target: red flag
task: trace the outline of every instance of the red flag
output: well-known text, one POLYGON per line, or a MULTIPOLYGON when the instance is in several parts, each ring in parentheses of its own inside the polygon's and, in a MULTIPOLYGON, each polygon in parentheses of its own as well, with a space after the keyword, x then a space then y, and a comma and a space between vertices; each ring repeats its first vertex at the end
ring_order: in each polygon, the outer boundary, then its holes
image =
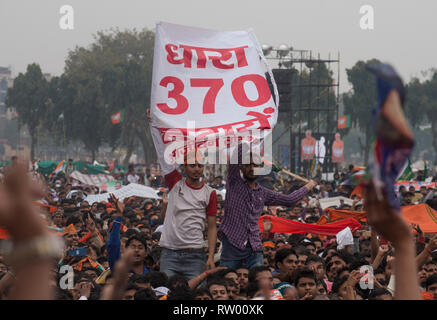
POLYGON ((120 111, 112 115, 111 116, 111 120, 112 124, 118 124, 122 122, 123 122, 124 118, 124 110, 123 110, 121 111, 120 111))

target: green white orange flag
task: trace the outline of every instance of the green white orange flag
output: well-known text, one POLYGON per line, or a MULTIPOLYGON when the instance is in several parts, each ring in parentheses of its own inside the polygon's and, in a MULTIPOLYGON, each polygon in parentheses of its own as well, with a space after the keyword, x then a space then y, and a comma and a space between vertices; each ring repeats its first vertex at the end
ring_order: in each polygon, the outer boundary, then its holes
POLYGON ((63 170, 63 168, 64 160, 61 160, 57 166, 54 171, 55 174, 57 174, 63 170))

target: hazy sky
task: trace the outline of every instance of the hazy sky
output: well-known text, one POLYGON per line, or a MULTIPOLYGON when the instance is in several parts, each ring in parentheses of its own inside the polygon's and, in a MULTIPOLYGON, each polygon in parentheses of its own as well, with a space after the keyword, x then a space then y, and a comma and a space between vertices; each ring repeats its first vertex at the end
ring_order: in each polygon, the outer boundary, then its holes
POLYGON ((12 66, 15 75, 26 70, 27 63, 38 62, 44 71, 58 76, 63 72, 64 64, 68 51, 76 46, 88 46, 93 40, 93 34, 100 30, 105 30, 112 27, 141 29, 145 27, 153 29, 157 21, 163 21, 206 28, 222 30, 242 30, 252 27, 260 43, 275 45, 286 43, 297 49, 307 49, 320 53, 323 58, 330 53, 335 56, 339 51, 341 56, 341 91, 348 90, 345 68, 350 68, 357 60, 366 60, 374 57, 393 64, 407 81, 413 76, 421 76, 421 71, 437 66, 437 20, 435 16, 437 12, 437 2, 426 0, 369 0, 365 1, 353 0, 271 0, 267 1, 249 0, 126 0, 122 1, 104 0, 0 0, 0 66, 12 66), (361 5, 372 5, 374 9, 375 30, 361 30, 359 23, 361 18, 360 9, 361 5), (71 5, 74 10, 74 30, 61 30, 59 23, 61 16, 59 12, 62 5, 71 5))

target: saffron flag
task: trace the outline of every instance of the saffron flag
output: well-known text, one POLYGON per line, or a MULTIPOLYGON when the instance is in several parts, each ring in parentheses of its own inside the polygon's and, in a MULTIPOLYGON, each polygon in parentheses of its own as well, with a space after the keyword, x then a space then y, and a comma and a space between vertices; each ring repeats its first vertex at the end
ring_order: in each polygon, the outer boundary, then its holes
POLYGON ((367 66, 368 70, 376 74, 379 102, 379 106, 374 109, 374 126, 376 130, 376 140, 374 145, 373 158, 373 162, 371 168, 372 177, 376 187, 380 189, 384 188, 390 206, 397 211, 400 211, 400 205, 395 195, 394 184, 410 155, 414 146, 414 138, 403 112, 403 106, 405 99, 405 89, 401 78, 391 66, 387 64, 373 64, 367 66))
MULTIPOLYGON (((426 204, 418 204, 416 205, 402 206, 401 208, 402 218, 409 224, 414 224, 419 225, 422 231, 427 234, 437 233, 437 212, 430 207, 426 204)), ((321 217, 317 223, 319 225, 327 225, 329 222, 333 223, 345 219, 354 219, 361 222, 366 222, 367 220, 366 215, 367 217, 367 212, 360 212, 344 210, 338 210, 329 208, 325 210, 325 214, 321 217)))
POLYGON ((345 129, 350 127, 350 117, 349 115, 346 115, 339 117, 337 127, 339 129, 345 129))
POLYGON ((416 205, 402 206, 402 216, 407 223, 411 224, 415 224, 419 225, 421 229, 425 234, 430 233, 437 233, 437 212, 430 207, 426 204, 418 204, 416 205))
MULTIPOLYGON (((160 164, 164 175, 172 172, 186 153, 205 146, 205 139, 210 143, 217 143, 217 139, 232 135, 241 136, 243 132, 250 135, 251 129, 264 130, 273 129, 277 121, 278 109, 274 102, 279 103, 276 84, 272 73, 254 33, 250 30, 244 31, 220 31, 197 28, 159 22, 156 26, 151 101, 151 131, 160 164), (262 62, 267 69, 273 84, 276 100, 274 101, 265 75, 262 62)), ((219 155, 221 150, 214 150, 219 155)))
POLYGON ((265 215, 261 216, 258 222, 260 232, 263 232, 263 221, 267 219, 272 221, 272 233, 302 234, 308 233, 327 236, 336 236, 336 234, 347 227, 353 232, 361 228, 361 225, 356 219, 352 218, 343 219, 335 222, 329 223, 323 225, 315 224, 304 223, 293 221, 283 218, 272 216, 265 215))
POLYGON ((124 120, 124 110, 122 110, 112 115, 111 116, 111 120, 112 124, 119 124, 123 122, 124 120))

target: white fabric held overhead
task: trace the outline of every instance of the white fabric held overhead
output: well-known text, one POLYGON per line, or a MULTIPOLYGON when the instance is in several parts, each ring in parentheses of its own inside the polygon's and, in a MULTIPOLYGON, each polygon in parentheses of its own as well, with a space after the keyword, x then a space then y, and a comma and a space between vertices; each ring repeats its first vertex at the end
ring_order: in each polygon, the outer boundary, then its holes
MULTIPOLYGON (((265 75, 265 68, 270 73, 277 102, 278 98, 276 85, 271 71, 264 57, 260 46, 252 30, 242 31, 217 31, 158 22, 156 28, 151 100, 152 136, 163 173, 167 174, 174 170, 176 161, 184 151, 184 138, 198 139, 202 135, 202 139, 223 137, 227 133, 247 132, 252 129, 272 129, 277 122, 278 110, 272 97, 265 75), (179 129, 175 137, 181 137, 182 144, 173 142, 173 138, 165 135, 170 129, 179 129), (178 152, 170 155, 165 159, 165 150, 178 152)), ((188 145, 188 150, 194 150, 194 142, 188 145)))
MULTIPOLYGON (((141 198, 160 199, 162 198, 157 195, 157 191, 150 187, 144 186, 145 185, 136 184, 130 183, 132 184, 127 185, 113 192, 116 198, 122 201, 126 198, 136 196, 141 198)), ((102 193, 104 194, 93 195, 89 195, 85 200, 91 205, 95 202, 107 201, 109 198, 109 193, 102 193)))
POLYGON ((338 250, 342 249, 343 248, 348 245, 353 245, 354 243, 354 241, 352 233, 350 228, 348 227, 347 227, 341 231, 336 235, 337 249, 338 250))

